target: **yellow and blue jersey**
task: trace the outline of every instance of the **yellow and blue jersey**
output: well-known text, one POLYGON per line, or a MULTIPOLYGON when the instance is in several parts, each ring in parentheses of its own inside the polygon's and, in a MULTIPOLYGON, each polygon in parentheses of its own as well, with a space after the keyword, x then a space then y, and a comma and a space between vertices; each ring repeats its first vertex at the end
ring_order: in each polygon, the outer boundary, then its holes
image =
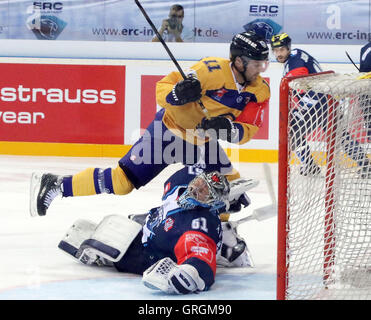
MULTIPOLYGON (((239 130, 240 134, 239 145, 248 142, 255 134, 258 130, 262 120, 263 110, 267 106, 270 96, 270 89, 268 83, 260 76, 253 82, 246 86, 242 87, 237 84, 232 71, 230 61, 227 59, 215 57, 209 57, 200 60, 192 66, 187 74, 193 74, 200 81, 202 90, 202 96, 201 100, 207 110, 209 117, 222 116, 228 116, 239 130)), ((166 110, 163 119, 163 121, 166 127, 189 142, 195 143, 195 136, 190 135, 186 130, 194 130, 201 120, 206 116, 197 102, 191 102, 181 106, 177 105, 172 95, 172 90, 175 84, 183 79, 179 72, 172 72, 157 83, 156 90, 157 103, 166 110)))

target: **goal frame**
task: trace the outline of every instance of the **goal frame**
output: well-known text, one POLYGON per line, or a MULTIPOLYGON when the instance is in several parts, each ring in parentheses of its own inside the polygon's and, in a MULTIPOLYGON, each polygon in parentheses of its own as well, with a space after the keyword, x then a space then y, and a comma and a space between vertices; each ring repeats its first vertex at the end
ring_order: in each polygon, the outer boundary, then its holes
MULTIPOLYGON (((276 291, 276 296, 277 300, 285 300, 288 283, 288 261, 287 239, 289 231, 288 226, 289 215, 287 203, 288 199, 287 194, 287 188, 289 168, 288 135, 288 121, 289 101, 290 97, 289 92, 289 83, 296 79, 334 73, 335 72, 332 70, 314 74, 286 77, 282 78, 280 84, 279 107, 279 141, 278 164, 278 194, 277 241, 277 268, 276 291)), ((333 221, 332 204, 333 206, 333 192, 332 179, 335 173, 331 164, 331 159, 333 156, 333 146, 327 143, 327 157, 329 162, 326 172, 326 182, 327 186, 326 195, 326 212, 324 230, 324 235, 327 235, 323 250, 327 252, 323 267, 324 271, 323 279, 325 284, 330 277, 329 271, 333 262, 334 248, 333 221)), ((325 134, 329 138, 333 134, 332 130, 325 134)), ((331 122, 335 119, 327 119, 331 122)))

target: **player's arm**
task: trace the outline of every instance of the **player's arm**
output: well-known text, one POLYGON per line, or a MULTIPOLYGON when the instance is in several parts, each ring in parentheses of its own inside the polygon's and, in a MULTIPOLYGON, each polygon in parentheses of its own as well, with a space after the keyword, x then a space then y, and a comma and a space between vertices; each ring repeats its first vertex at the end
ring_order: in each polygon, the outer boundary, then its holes
POLYGON ((210 87, 217 87, 222 78, 224 79, 222 68, 216 58, 212 58, 208 59, 203 59, 192 66, 186 73, 188 79, 183 79, 179 72, 173 72, 156 83, 156 95, 157 103, 164 108, 181 107, 188 104, 197 102, 210 87))
POLYGON ((209 119, 203 119, 201 126, 204 130, 209 130, 211 129, 216 130, 212 133, 219 139, 238 144, 243 144, 252 139, 262 125, 263 121, 264 113, 269 103, 270 93, 269 85, 263 80, 256 93, 256 102, 252 101, 248 102, 239 116, 233 120, 226 116, 213 117, 209 119))
POLYGON ((305 62, 302 57, 301 58, 302 53, 298 53, 289 61, 288 62, 288 69, 289 69, 288 73, 286 73, 285 77, 294 76, 300 76, 309 74, 309 71, 305 64, 305 62))
POLYGON ((193 102, 198 101, 202 96, 202 90, 200 81, 197 78, 195 74, 191 74, 184 80, 178 72, 173 72, 168 75, 159 81, 156 85, 156 95, 157 103, 162 106, 166 108, 170 108, 174 106, 178 107, 193 102))
POLYGON ((309 74, 309 73, 308 69, 304 66, 300 67, 298 67, 294 69, 293 69, 286 74, 285 77, 294 76, 300 76, 309 74))
MULTIPOLYGON (((191 230, 184 233, 179 239, 174 249, 178 265, 188 265, 196 269, 200 279, 199 282, 204 284, 204 287, 198 289, 206 290, 214 283, 216 270, 216 256, 217 246, 215 242, 210 236, 198 231, 191 230)), ((202 224, 202 220, 200 220, 200 224, 202 224)))
POLYGON ((238 128, 239 135, 238 139, 239 137, 238 143, 243 144, 251 140, 261 127, 262 127, 264 118, 264 114, 268 106, 269 100, 265 100, 265 101, 261 103, 253 102, 248 103, 242 113, 238 116, 234 122, 234 126, 238 128))
POLYGON ((143 274, 143 283, 147 286, 153 289, 158 289, 167 293, 178 294, 186 294, 194 292, 204 291, 208 290, 215 280, 216 264, 216 243, 210 237, 203 233, 195 231, 188 231, 180 237, 174 249, 177 260, 177 263, 168 257, 159 261, 146 270, 143 274))

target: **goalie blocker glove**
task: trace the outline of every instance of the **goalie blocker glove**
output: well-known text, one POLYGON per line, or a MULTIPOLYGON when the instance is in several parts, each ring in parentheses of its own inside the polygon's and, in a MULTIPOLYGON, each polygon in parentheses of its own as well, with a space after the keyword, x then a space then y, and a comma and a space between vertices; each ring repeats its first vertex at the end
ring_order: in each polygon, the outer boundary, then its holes
POLYGON ((201 85, 198 79, 190 75, 189 77, 177 83, 173 88, 169 102, 174 105, 182 105, 186 104, 190 102, 198 101, 202 97, 201 92, 202 92, 201 85))
POLYGON ((204 282, 195 267, 189 264, 185 264, 177 265, 171 258, 167 257, 160 260, 145 270, 143 274, 142 283, 147 287, 154 290, 160 290, 169 294, 181 294, 196 293, 207 289, 204 282))
POLYGON ((239 141, 239 131, 234 125, 232 121, 228 118, 221 116, 213 117, 209 119, 204 118, 200 124, 200 128, 206 131, 210 131, 208 133, 209 136, 213 137, 213 136, 219 139, 234 143, 239 141))

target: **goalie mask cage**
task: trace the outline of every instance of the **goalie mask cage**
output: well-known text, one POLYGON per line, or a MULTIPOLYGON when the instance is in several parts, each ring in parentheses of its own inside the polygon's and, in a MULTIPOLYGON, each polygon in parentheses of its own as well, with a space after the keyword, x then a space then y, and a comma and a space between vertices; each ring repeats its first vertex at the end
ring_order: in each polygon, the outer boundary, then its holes
POLYGON ((343 75, 328 71, 313 75, 285 78, 281 80, 280 95, 279 170, 278 185, 278 248, 277 265, 277 299, 303 299, 307 300, 322 299, 371 299, 371 177, 362 175, 363 170, 367 173, 367 145, 370 138, 367 133, 367 124, 371 107, 371 79, 358 79, 360 74, 343 75), (305 170, 318 168, 310 174, 305 170))

